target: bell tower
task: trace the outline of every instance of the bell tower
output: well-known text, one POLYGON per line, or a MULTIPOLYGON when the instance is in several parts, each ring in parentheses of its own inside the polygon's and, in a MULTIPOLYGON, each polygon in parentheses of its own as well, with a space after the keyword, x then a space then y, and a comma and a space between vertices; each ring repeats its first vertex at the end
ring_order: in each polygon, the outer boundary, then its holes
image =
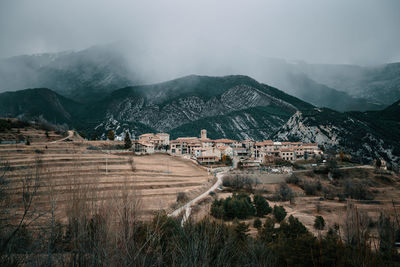
POLYGON ((201 131, 201 139, 203 140, 207 139, 207 130, 203 129, 201 131))

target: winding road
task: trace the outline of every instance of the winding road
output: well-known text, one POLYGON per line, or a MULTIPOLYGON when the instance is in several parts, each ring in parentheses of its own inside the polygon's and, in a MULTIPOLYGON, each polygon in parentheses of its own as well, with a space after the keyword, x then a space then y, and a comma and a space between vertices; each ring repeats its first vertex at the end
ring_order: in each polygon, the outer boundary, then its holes
POLYGON ((51 142, 49 143, 55 143, 63 141, 69 138, 72 138, 74 134, 74 131, 72 130, 68 130, 68 136, 65 137, 51 142))
POLYGON ((208 196, 210 192, 216 190, 222 183, 222 178, 224 175, 228 170, 223 170, 225 171, 218 172, 216 175, 217 179, 216 183, 212 186, 205 192, 198 196, 181 207, 171 213, 167 215, 176 217, 184 211, 185 212, 183 216, 181 224, 183 225, 190 216, 191 212, 191 206, 208 196))

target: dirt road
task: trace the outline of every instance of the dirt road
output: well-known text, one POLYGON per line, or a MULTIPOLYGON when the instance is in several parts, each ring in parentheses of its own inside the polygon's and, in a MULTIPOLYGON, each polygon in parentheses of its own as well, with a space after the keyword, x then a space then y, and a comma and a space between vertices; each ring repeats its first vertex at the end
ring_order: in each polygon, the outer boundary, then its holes
POLYGON ((228 170, 223 170, 225 171, 218 172, 216 175, 217 179, 216 183, 212 186, 205 192, 200 195, 194 199, 190 201, 181 207, 177 209, 168 215, 168 216, 172 216, 176 217, 177 216, 183 212, 185 212, 183 216, 181 224, 183 225, 190 216, 191 212, 191 209, 192 205, 193 205, 209 195, 210 192, 216 190, 222 183, 222 178, 224 175, 228 170))

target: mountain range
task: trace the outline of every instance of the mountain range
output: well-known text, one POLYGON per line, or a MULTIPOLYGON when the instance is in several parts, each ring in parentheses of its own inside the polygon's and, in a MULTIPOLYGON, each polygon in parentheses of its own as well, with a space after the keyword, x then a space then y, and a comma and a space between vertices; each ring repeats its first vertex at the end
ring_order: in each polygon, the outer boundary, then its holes
POLYGON ((234 55, 226 54, 220 51, 212 55, 206 54, 196 62, 192 62, 192 56, 188 54, 177 56, 165 57, 165 51, 155 51, 141 48, 139 45, 130 43, 116 43, 111 45, 94 46, 81 51, 66 51, 66 52, 19 56, 0 60, 0 91, 12 91, 30 88, 49 88, 62 95, 78 102, 96 102, 105 95, 123 87, 154 83, 173 79, 195 73, 213 76, 224 76, 238 73, 252 77, 261 82, 268 84, 318 107, 325 107, 340 111, 356 111, 381 110, 400 97, 400 63, 385 64, 376 66, 313 64, 302 62, 291 62, 281 59, 268 58, 249 53, 239 52, 234 55))
POLYGON ((146 132, 169 132, 172 138, 183 136, 198 136, 200 129, 207 129, 211 138, 294 140, 309 142, 316 142, 326 147, 348 152, 363 161, 369 162, 377 157, 382 157, 396 164, 400 164, 400 123, 398 116, 400 110, 399 101, 380 111, 354 112, 341 112, 326 108, 320 108, 268 85, 259 82, 247 76, 237 75, 217 77, 191 75, 165 82, 149 85, 130 86, 115 90, 107 94, 97 101, 79 102, 61 95, 53 90, 43 88, 22 90, 0 94, 0 116, 23 117, 28 119, 40 116, 53 123, 66 123, 87 136, 95 135, 105 138, 107 132, 112 129, 118 136, 128 130, 133 137, 146 132))

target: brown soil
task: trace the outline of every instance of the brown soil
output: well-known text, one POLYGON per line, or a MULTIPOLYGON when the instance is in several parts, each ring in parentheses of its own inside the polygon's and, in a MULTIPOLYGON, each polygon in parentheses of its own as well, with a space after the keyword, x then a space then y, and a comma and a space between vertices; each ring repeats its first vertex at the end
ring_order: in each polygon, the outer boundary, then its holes
MULTIPOLYGON (((185 192, 189 200, 200 194, 212 185, 214 177, 209 175, 203 168, 190 161, 164 154, 156 154, 145 156, 135 156, 130 153, 113 154, 100 149, 119 144, 119 142, 103 141, 68 141, 50 142, 40 133, 34 132, 41 138, 33 139, 30 146, 24 144, 0 145, 0 159, 2 163, 8 163, 9 169, 7 176, 10 181, 8 192, 12 194, 16 200, 21 199, 22 183, 25 177, 32 176, 37 172, 40 179, 40 184, 34 206, 45 210, 49 208, 52 195, 57 203, 57 209, 61 219, 65 218, 65 211, 71 204, 73 199, 78 196, 87 201, 102 203, 119 198, 125 193, 129 193, 131 197, 138 199, 140 203, 139 213, 143 219, 147 219, 158 210, 164 210, 171 211, 179 192, 185 192), (98 147, 99 149, 86 149, 89 147, 98 147)), ((31 132, 30 137, 35 135, 31 132)))

